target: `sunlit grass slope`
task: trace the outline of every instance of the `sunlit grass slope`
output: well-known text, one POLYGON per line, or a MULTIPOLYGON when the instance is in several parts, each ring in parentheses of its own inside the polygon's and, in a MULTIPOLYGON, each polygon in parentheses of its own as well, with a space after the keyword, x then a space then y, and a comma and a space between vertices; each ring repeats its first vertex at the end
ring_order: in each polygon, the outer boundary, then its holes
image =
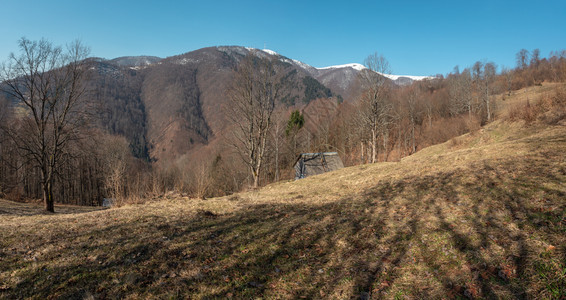
POLYGON ((40 207, 16 205, 7 201, 0 201, 0 298, 199 298, 383 298, 562 298, 566 296, 566 126, 547 126, 498 121, 478 131, 423 150, 399 162, 357 166, 297 181, 272 184, 258 191, 205 200, 195 200, 171 195, 144 205, 86 212, 68 208, 55 215, 40 214, 40 207))

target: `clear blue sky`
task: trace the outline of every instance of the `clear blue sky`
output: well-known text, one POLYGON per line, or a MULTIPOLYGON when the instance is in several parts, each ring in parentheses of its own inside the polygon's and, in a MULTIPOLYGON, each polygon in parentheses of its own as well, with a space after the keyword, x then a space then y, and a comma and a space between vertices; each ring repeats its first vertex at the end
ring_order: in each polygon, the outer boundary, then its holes
POLYGON ((493 61, 500 66, 515 66, 515 53, 522 48, 529 50, 539 48, 543 57, 547 57, 550 51, 566 49, 566 0, 512 1, 485 0, 475 1, 356 1, 307 1, 234 1, 136 1, 104 0, 92 1, 72 0, 30 1, 0 0, 2 15, 0 19, 0 61, 4 61, 10 52, 17 51, 17 40, 23 36, 35 40, 43 37, 59 45, 64 44, 78 38, 91 48, 92 56, 111 58, 122 56, 149 55, 164 57, 180 54, 208 46, 225 45, 238 45, 259 48, 266 47, 281 54, 317 67, 349 63, 363 63, 364 58, 377 51, 389 60, 394 74, 419 75, 447 74, 457 65, 462 69, 479 60, 493 61))

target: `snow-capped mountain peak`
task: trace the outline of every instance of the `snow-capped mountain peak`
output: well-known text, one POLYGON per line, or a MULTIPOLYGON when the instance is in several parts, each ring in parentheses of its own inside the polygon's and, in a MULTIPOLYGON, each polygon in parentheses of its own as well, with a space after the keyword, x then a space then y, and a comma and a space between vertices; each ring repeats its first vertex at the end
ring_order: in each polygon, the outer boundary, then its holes
MULTIPOLYGON (((304 68, 313 68, 319 70, 327 70, 336 69, 351 68, 357 71, 361 71, 367 69, 367 67, 361 64, 357 63, 353 63, 323 67, 319 68, 315 68, 303 62, 292 59, 291 61, 296 64, 304 68)), ((434 77, 426 76, 400 75, 386 74, 384 73, 379 73, 379 74, 388 78, 394 81, 402 77, 410 79, 414 81, 418 81, 426 79, 430 79, 434 77)), ((281 56, 280 54, 272 50, 268 49, 260 49, 265 53, 275 56, 281 56)), ((252 48, 246 48, 249 49, 254 49, 252 48)))
MULTIPOLYGON (((345 82, 351 82, 355 77, 356 73, 368 69, 367 67, 359 63, 351 63, 317 68, 298 60, 288 58, 273 50, 267 49, 259 49, 248 47, 242 47, 242 49, 246 49, 247 51, 254 52, 258 55, 265 55, 265 54, 277 57, 280 61, 292 64, 303 69, 316 78, 335 71, 343 70, 339 72, 344 72, 345 82)), ((435 78, 430 76, 397 75, 381 73, 377 73, 393 81, 397 84, 402 85, 410 84, 411 82, 435 78)), ((326 84, 325 80, 321 81, 326 84)))
POLYGON ((352 68, 358 71, 361 71, 367 68, 361 64, 357 63, 349 63, 351 64, 347 64, 331 66, 321 68, 317 68, 317 69, 322 70, 333 69, 348 68, 352 68))

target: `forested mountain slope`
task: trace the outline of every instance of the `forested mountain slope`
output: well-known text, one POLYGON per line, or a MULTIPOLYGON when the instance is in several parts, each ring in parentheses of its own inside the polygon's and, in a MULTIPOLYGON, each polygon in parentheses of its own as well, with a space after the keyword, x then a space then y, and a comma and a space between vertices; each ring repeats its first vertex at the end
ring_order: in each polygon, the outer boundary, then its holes
MULTIPOLYGON (((204 145, 222 135, 227 125, 225 110, 227 95, 234 71, 243 57, 251 53, 259 57, 275 59, 278 64, 283 91, 278 106, 293 106, 302 107, 314 99, 339 96, 320 82, 307 69, 311 67, 289 59, 272 52, 236 46, 204 48, 184 54, 163 59, 152 57, 125 57, 112 60, 91 59, 90 75, 91 97, 97 100, 102 117, 100 122, 112 133, 126 136, 136 156, 157 161, 164 160, 169 162, 193 149, 195 145, 204 145)), ((349 89, 352 81, 351 75, 345 84, 349 89)))

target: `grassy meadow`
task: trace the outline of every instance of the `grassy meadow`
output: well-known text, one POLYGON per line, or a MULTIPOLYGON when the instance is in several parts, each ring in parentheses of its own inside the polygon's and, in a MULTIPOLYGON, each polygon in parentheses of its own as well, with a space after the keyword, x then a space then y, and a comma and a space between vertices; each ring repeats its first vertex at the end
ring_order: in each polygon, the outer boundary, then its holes
POLYGON ((56 214, 43 214, 41 206, 0 200, 0 298, 62 299, 137 298, 261 298, 272 299, 305 298, 351 299, 530 298, 565 299, 566 292, 566 126, 499 120, 477 131, 425 149, 398 162, 356 166, 297 181, 272 184, 257 191, 245 192, 221 198, 199 200, 168 194, 143 204, 109 209, 56 206, 56 214))

